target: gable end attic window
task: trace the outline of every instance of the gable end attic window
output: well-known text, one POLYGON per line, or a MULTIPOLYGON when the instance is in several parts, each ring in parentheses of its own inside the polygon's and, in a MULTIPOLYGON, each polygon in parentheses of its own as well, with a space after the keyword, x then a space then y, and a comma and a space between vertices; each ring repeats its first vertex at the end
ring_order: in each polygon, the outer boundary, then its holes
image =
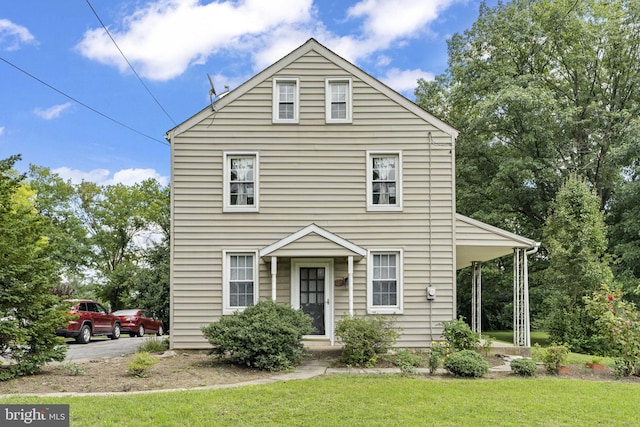
POLYGON ((325 97, 326 123, 352 123, 352 82, 350 78, 326 78, 325 97))
POLYGON ((232 153, 228 152, 224 154, 224 191, 224 212, 259 212, 259 157, 258 153, 252 152, 232 153))
POLYGON ((299 79, 295 78, 274 78, 273 83, 273 123, 292 123, 294 124, 299 122, 299 79))

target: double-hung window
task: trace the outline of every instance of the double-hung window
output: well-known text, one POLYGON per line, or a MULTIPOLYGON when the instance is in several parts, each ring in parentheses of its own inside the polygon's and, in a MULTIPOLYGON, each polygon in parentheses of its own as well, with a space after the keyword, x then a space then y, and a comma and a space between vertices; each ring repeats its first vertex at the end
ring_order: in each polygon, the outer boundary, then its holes
POLYGON ((273 80, 273 123, 298 123, 299 119, 299 79, 295 78, 277 78, 273 80))
POLYGON ((330 78, 326 80, 326 92, 325 96, 326 102, 326 123, 351 123, 352 119, 352 110, 351 79, 339 78, 330 78))
POLYGON ((258 299, 257 278, 257 251, 240 252, 224 251, 223 256, 223 314, 232 314, 256 303, 258 299))
POLYGON ((224 211, 258 212, 259 179, 258 153, 225 153, 224 158, 224 211))
POLYGON ((402 210, 402 157, 400 152, 367 152, 367 210, 372 211, 398 211, 402 210))
POLYGON ((401 314, 403 309, 402 276, 402 262, 403 252, 400 248, 390 250, 373 250, 368 253, 368 293, 367 297, 369 313, 390 314, 401 314))

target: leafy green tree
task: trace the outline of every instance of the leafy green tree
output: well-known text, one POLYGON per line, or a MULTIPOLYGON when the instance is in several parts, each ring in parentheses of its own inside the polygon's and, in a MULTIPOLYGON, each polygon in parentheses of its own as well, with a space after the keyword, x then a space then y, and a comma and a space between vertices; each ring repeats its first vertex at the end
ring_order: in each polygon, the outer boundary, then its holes
POLYGON ((18 175, 13 169, 14 164, 19 160, 20 156, 13 156, 0 162, 0 356, 15 363, 0 367, 0 380, 6 380, 16 376, 37 373, 46 362, 64 360, 66 348, 61 339, 55 336, 54 330, 64 324, 66 307, 61 307, 59 298, 53 295, 52 290, 59 282, 59 265, 53 256, 54 248, 50 245, 46 234, 50 226, 49 221, 39 213, 34 204, 35 192, 25 183, 24 176, 18 175))
POLYGON ((544 231, 544 238, 549 252, 550 264, 545 276, 552 293, 546 304, 550 309, 548 320, 548 329, 551 341, 567 343, 574 351, 604 351, 606 345, 595 329, 593 318, 586 311, 583 299, 602 285, 613 281, 613 275, 608 262, 606 230, 602 213, 599 209, 599 200, 585 181, 571 176, 559 191, 544 231))
MULTIPOLYGON (((613 192, 631 161, 628 153, 638 146, 638 119, 640 111, 640 69, 637 65, 637 53, 640 49, 640 2, 633 0, 513 0, 490 8, 482 3, 477 21, 464 34, 455 34, 449 42, 449 66, 446 72, 431 82, 420 81, 416 93, 418 104, 449 122, 461 132, 456 144, 457 208, 461 213, 543 242, 543 246, 530 266, 530 281, 532 300, 532 315, 539 318, 545 314, 543 306, 533 304, 533 298, 543 298, 547 294, 539 272, 547 268, 547 252, 542 233, 550 206, 564 180, 572 174, 586 178, 598 197, 600 210, 609 207, 613 192)), ((507 283, 509 272, 498 280, 507 283)), ((630 241, 638 236, 630 233, 625 236, 630 241)))

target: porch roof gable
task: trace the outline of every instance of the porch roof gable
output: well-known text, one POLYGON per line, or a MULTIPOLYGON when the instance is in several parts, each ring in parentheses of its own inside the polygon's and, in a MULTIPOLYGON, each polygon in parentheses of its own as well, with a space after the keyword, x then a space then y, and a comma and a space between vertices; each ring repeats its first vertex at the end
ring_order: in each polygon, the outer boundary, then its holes
POLYGON ((355 256, 359 258, 366 256, 367 250, 333 233, 314 224, 310 224, 302 229, 260 250, 260 257, 265 258, 269 258, 273 256, 291 256, 292 252, 301 257, 320 257, 343 256, 355 256), (319 237, 314 239, 314 235, 319 237))

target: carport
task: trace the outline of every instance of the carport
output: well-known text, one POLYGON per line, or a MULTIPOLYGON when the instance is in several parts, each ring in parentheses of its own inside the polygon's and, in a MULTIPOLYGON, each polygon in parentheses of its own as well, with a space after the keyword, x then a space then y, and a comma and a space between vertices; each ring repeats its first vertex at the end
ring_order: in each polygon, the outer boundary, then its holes
POLYGON ((456 270, 470 266, 472 270, 472 312, 471 326, 473 331, 480 333, 482 329, 481 320, 482 263, 491 260, 513 253, 513 320, 514 346, 530 347, 530 321, 528 279, 528 256, 534 253, 539 249, 540 243, 460 214, 456 214, 456 270))

